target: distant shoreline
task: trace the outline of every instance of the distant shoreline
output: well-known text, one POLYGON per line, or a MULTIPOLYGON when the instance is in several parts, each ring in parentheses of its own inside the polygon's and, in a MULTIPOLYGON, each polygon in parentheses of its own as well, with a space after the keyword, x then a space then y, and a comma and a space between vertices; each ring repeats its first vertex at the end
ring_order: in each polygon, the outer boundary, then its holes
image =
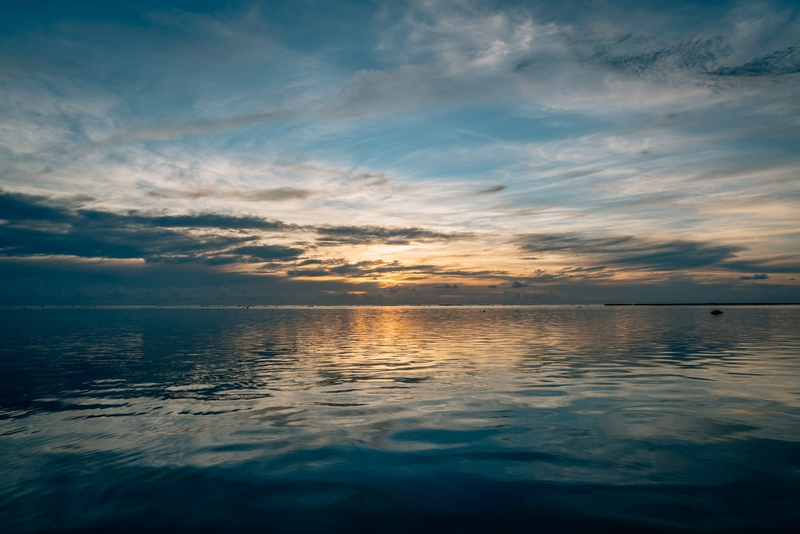
POLYGON ((800 302, 790 302, 780 303, 770 302, 744 303, 728 302, 726 303, 711 302, 707 303, 607 303, 603 306, 775 306, 800 305, 800 302))

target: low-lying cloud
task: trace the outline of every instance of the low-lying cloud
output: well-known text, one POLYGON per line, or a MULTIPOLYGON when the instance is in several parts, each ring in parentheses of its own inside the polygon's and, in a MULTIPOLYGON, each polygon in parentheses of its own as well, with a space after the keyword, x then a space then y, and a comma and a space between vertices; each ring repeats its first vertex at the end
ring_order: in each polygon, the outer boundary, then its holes
MULTIPOLYGON (((286 238, 294 234, 316 234, 316 243, 323 246, 384 244, 389 245, 468 239, 473 235, 468 233, 452 233, 414 227, 298 225, 251 215, 238 216, 215 213, 155 214, 132 211, 120 213, 82 208, 79 203, 42 196, 0 191, 0 211, 3 221, 0 227, 0 256, 48 255, 93 258, 143 259, 148 262, 198 262, 214 265, 267 262, 293 262, 309 250, 305 246, 263 242, 266 232, 286 238)), ((385 269, 402 270, 400 265, 387 266, 381 262, 370 264, 350 264, 338 262, 325 275, 343 275, 364 271, 378 273, 385 269)), ((321 276, 308 270, 294 269, 292 276, 321 276)), ((414 269, 434 268, 422 265, 414 269)))
POLYGON ((760 274, 753 274, 752 276, 748 275, 743 275, 739 277, 739 280, 764 280, 769 278, 769 277, 766 273, 762 273, 760 274))

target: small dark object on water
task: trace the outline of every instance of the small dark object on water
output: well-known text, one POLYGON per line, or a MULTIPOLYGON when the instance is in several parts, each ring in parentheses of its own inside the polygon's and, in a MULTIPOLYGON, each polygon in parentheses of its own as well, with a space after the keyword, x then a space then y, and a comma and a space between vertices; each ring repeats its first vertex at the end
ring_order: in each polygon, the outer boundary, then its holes
POLYGON ((716 316, 721 315, 725 312, 716 309, 712 311, 711 310, 711 314, 716 316))

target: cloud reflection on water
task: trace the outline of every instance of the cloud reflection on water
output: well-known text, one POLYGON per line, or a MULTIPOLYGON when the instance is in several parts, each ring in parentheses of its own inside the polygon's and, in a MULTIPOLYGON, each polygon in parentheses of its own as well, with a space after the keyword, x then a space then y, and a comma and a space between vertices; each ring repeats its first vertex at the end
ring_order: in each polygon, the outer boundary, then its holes
MULTIPOLYGON (((800 343, 795 308, 728 308, 722 321, 701 308, 517 308, 417 308, 6 310, 0 312, 14 333, 1 353, 3 387, 0 438, 1 475, 12 482, 1 494, 0 518, 26 532, 10 510, 26 510, 37 529, 53 525, 55 503, 46 495, 56 487, 67 503, 87 485, 107 488, 96 500, 120 514, 136 514, 117 498, 122 487, 149 487, 148 472, 168 491, 185 491, 186 475, 222 477, 235 493, 244 491, 244 480, 265 500, 261 514, 291 506, 313 517, 334 504, 361 502, 373 491, 386 491, 387 502, 420 503, 429 483, 445 492, 432 510, 461 509, 471 496, 518 487, 521 495, 538 495, 557 507, 592 517, 593 507, 624 486, 651 487, 642 499, 655 510, 668 508, 670 486, 705 487, 724 501, 729 484, 753 498, 767 478, 792 489, 799 485, 789 466, 800 442, 797 353, 800 343), (557 487, 595 487, 583 505, 574 502, 557 487), (313 483, 327 490, 292 490, 280 485, 313 483), (553 490, 540 495, 540 484, 552 485, 553 490), (462 484, 479 484, 469 492, 462 484)), ((210 489, 210 513, 224 513, 223 490, 210 489)), ((103 522, 79 513, 72 516, 76 529, 103 522)), ((724 523, 702 498, 692 505, 724 523)), ((653 525, 652 518, 637 516, 642 525, 653 525)), ((694 524, 675 519, 676 528, 694 524)), ((147 507, 156 503, 140 496, 147 507)))

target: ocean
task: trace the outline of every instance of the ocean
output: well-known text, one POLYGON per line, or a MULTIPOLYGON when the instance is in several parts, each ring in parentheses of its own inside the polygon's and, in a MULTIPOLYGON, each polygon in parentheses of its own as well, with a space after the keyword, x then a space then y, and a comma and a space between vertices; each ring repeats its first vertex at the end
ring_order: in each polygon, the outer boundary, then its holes
POLYGON ((3 533, 66 532, 785 532, 800 529, 800 306, 725 306, 717 317, 708 306, 642 307, 476 307, 228 307, 7 308, 0 310, 0 520, 3 533))

